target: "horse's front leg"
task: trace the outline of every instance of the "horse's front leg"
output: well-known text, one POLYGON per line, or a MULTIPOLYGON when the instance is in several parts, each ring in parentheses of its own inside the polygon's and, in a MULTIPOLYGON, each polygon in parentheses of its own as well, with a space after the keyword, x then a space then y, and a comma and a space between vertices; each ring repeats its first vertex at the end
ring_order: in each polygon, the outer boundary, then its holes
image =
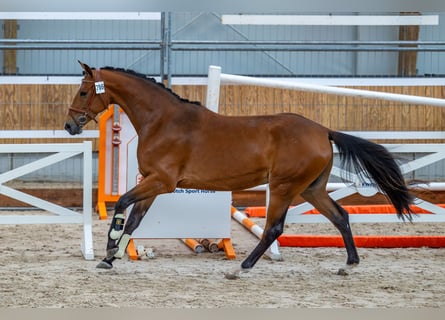
POLYGON ((171 175, 161 173, 164 171, 159 170, 154 174, 147 176, 138 184, 119 198, 115 205, 115 210, 108 234, 107 251, 107 256, 96 266, 99 268, 111 269, 113 261, 117 258, 121 258, 124 254, 130 240, 131 234, 139 225, 143 217, 153 202, 157 195, 174 191, 176 184, 176 180, 172 179, 171 175), (125 224, 124 212, 131 204, 135 204, 125 224))
POLYGON ((131 212, 126 223, 124 213, 116 210, 108 232, 107 253, 106 257, 96 266, 99 268, 110 269, 113 267, 112 262, 117 258, 122 258, 124 255, 132 233, 139 225, 146 212, 147 212, 156 197, 152 197, 136 202, 131 212))

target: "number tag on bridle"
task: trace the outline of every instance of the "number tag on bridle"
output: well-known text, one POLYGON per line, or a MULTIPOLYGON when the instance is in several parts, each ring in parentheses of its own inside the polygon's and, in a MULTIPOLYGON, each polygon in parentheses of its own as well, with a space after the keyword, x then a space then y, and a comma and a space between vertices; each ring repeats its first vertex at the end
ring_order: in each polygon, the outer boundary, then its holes
POLYGON ((102 81, 98 81, 100 82, 95 82, 95 86, 96 94, 101 94, 105 93, 105 89, 104 82, 102 81))

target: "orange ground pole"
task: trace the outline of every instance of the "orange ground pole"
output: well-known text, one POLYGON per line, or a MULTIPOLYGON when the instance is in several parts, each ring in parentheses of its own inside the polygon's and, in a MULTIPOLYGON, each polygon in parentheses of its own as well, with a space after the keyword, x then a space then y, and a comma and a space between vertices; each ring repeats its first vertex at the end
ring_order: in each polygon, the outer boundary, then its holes
MULTIPOLYGON (((354 236, 354 241, 357 247, 368 248, 417 248, 421 247, 438 248, 445 247, 445 236, 413 236, 409 235, 405 236, 399 236, 371 235, 361 236, 354 236)), ((282 235, 277 239, 281 247, 345 247, 341 236, 331 235, 282 235)))
MULTIPOLYGON (((410 235, 354 235, 354 241, 357 247, 368 248, 404 248, 413 247, 417 248, 421 247, 438 248, 445 247, 445 236, 437 235, 426 235, 422 236, 410 235)), ((344 247, 344 243, 342 237, 338 235, 286 234, 282 234, 278 239, 280 246, 285 247, 344 247)), ((257 226, 254 221, 247 217, 243 221, 243 225, 250 230, 253 225, 257 226)), ((385 213, 386 208, 378 205, 372 213, 385 213)), ((416 213, 428 213, 417 209, 416 213)), ((253 207, 262 209, 264 207, 253 207)), ((232 211, 237 209, 232 208, 232 211)))
MULTIPOLYGON (((396 213, 395 208, 391 205, 365 205, 361 206, 357 205, 344 205, 343 208, 350 214, 383 214, 387 213, 394 214, 396 213)), ((246 215, 249 217, 266 217, 266 207, 262 206, 253 207, 248 207, 244 210, 246 215)), ((429 212, 423 209, 416 206, 412 206, 413 212, 417 214, 428 214, 429 212)), ((319 210, 313 209, 303 213, 306 214, 319 214, 319 210)), ((438 204, 436 205, 445 208, 445 204, 438 204)))

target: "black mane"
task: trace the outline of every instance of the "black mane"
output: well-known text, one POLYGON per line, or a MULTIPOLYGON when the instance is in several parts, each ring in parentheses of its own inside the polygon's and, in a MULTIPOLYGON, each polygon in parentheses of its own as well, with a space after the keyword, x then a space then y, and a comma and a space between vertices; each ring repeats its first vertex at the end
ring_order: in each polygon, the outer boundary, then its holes
POLYGON ((144 74, 136 72, 137 71, 127 69, 110 67, 111 66, 107 66, 100 69, 116 71, 126 73, 151 82, 157 85, 164 90, 168 91, 168 92, 174 96, 179 100, 182 102, 190 103, 202 106, 201 102, 197 101, 191 101, 187 99, 181 97, 170 89, 171 88, 164 87, 166 86, 162 83, 157 82, 155 79, 144 74))

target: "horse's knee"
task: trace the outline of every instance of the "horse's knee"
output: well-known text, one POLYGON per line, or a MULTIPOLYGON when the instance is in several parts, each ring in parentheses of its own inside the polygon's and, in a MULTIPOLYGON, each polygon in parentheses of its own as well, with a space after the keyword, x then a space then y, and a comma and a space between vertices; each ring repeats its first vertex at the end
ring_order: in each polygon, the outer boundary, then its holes
POLYGON ((131 204, 128 199, 129 198, 124 195, 122 195, 118 200, 115 205, 114 209, 116 213, 120 213, 122 212, 131 204))

